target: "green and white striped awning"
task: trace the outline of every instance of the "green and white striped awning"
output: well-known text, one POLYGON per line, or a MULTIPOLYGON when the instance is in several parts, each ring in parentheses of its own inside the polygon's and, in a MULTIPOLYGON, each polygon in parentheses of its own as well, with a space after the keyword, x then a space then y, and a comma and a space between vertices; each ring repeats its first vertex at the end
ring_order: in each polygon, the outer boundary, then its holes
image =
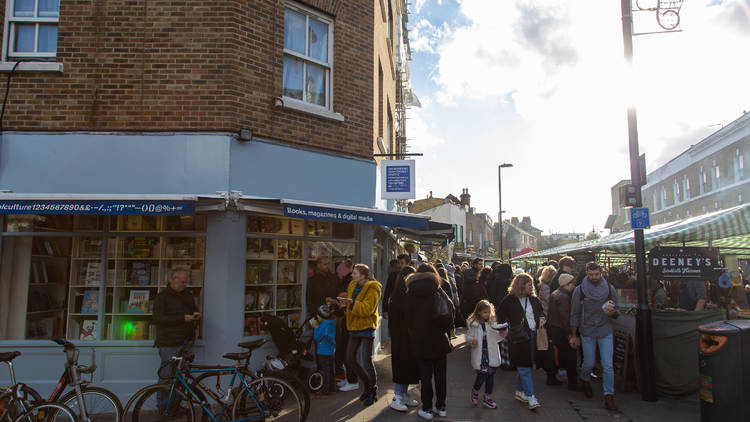
MULTIPOLYGON (((656 246, 674 244, 684 244, 688 246, 708 246, 709 242, 711 246, 726 249, 735 248, 739 249, 750 248, 750 204, 745 204, 736 207, 682 220, 658 225, 644 231, 645 250, 647 251, 656 246)), ((599 239, 569 244, 521 256, 515 259, 522 260, 530 258, 553 256, 582 251, 610 251, 618 253, 634 253, 634 236, 632 231, 615 234, 599 239)))

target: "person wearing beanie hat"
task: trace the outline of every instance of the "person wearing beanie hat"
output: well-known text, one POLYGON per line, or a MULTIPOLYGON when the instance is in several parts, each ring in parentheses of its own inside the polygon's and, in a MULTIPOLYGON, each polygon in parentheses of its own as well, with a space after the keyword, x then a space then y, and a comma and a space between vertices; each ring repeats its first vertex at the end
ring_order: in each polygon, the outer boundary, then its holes
POLYGON ((574 276, 564 273, 558 279, 560 287, 551 294, 549 304, 549 318, 547 325, 550 337, 553 343, 558 350, 559 365, 567 371, 568 389, 572 391, 579 391, 577 371, 577 352, 569 345, 569 340, 572 335, 570 324, 570 309, 571 293, 575 287, 574 276))
POLYGON ((316 345, 316 351, 318 367, 323 373, 323 385, 320 393, 314 398, 326 398, 331 394, 336 393, 334 361, 334 357, 336 345, 336 322, 328 305, 322 305, 316 309, 316 317, 310 320, 310 325, 314 328, 313 335, 316 345))

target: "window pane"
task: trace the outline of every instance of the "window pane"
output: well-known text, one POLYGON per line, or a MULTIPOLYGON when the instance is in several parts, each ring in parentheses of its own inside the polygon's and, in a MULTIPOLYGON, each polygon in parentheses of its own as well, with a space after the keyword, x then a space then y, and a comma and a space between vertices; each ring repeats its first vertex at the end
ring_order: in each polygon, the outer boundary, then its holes
POLYGON ((40 25, 39 30, 39 45, 38 52, 56 52, 57 46, 57 25, 52 24, 50 25, 40 25))
POLYGON ((283 96, 285 96, 301 100, 303 99, 303 65, 302 61, 289 57, 284 57, 283 89, 283 96))
POLYGON ((284 31, 284 48, 287 49, 292 50, 301 54, 305 54, 305 33, 306 19, 304 15, 295 11, 288 9, 285 10, 284 31))
POLYGON ((34 52, 35 36, 35 24, 15 24, 15 42, 13 47, 13 51, 18 52, 34 52))
POLYGON ((326 106, 326 69, 320 66, 309 64, 307 66, 306 92, 307 96, 306 101, 315 104, 322 106, 326 106))
POLYGON ((59 17, 59 0, 39 0, 39 4, 38 17, 59 17))
POLYGON ((34 0, 15 0, 14 5, 14 16, 33 16, 34 8, 34 0))
POLYGON ((309 20, 310 27, 309 28, 309 42, 310 46, 309 51, 310 56, 316 59, 324 62, 328 62, 328 24, 317 20, 311 17, 309 20))

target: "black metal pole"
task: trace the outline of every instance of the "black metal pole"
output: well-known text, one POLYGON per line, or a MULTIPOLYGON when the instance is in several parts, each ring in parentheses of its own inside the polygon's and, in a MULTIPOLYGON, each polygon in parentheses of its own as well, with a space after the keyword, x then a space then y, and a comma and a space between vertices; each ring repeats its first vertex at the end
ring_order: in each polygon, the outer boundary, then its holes
MULTIPOLYGON (((644 234, 642 229, 635 229, 634 233, 636 264, 638 307, 636 317, 636 355, 640 368, 641 392, 643 401, 656 401, 656 395, 654 379, 653 345, 651 315, 648 299, 648 288, 645 276, 645 257, 644 234)), ((629 104, 627 112, 631 177, 631 181, 637 188, 635 207, 642 207, 641 186, 646 183, 642 178, 642 171, 640 167, 636 109, 634 104, 629 104)), ((631 0, 621 0, 622 23, 625 59, 628 67, 632 67, 633 51, 633 45, 632 41, 633 33, 632 8, 631 0)), ((626 77, 633 77, 629 73, 626 77)))
POLYGON ((498 164, 498 184, 499 206, 499 251, 498 255, 501 260, 503 259, 503 232, 502 209, 501 186, 501 174, 502 166, 498 164))

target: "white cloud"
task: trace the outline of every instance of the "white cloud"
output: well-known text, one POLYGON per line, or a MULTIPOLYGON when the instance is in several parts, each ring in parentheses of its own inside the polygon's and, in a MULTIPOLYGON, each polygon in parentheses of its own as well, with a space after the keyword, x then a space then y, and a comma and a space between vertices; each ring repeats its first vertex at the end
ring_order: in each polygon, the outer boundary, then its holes
MULTIPOLYGON (((602 226, 610 208, 610 186, 629 176, 625 106, 631 98, 637 106, 641 152, 646 152, 650 170, 701 139, 689 139, 710 133, 709 124, 731 122, 750 106, 750 85, 746 84, 750 68, 750 56, 741 48, 750 42, 750 8, 746 0, 728 0, 712 6, 713 0, 686 1, 680 16, 684 32, 637 37, 634 44, 634 78, 628 79, 625 72, 619 2, 547 0, 531 2, 524 0, 460 0, 460 11, 470 23, 453 29, 420 20, 410 35, 418 35, 418 51, 439 54, 437 69, 428 75, 412 75, 412 79, 429 77, 437 86, 436 92, 420 94, 433 100, 431 109, 409 113, 408 135, 426 155, 420 165, 424 190, 459 192, 464 186, 472 189, 472 202, 479 210, 497 215, 497 162, 511 161, 516 166, 503 173, 503 202, 508 216, 531 215, 539 227, 581 231, 602 226), (461 157, 453 172, 446 172, 446 157, 461 157), (551 200, 577 204, 568 208, 543 206, 551 200), (587 200, 580 200, 581 192, 586 192, 587 200)), ((435 3, 416 1, 420 7, 434 7, 435 3)))

